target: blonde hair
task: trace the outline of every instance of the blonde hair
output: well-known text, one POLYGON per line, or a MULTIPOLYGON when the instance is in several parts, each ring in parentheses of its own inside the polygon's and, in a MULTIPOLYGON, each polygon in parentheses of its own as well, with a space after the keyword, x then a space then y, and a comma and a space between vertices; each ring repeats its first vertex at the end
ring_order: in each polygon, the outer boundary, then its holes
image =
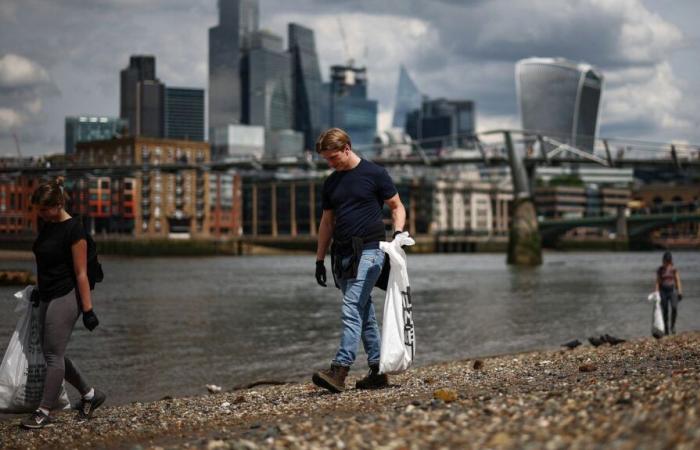
POLYGON ((46 207, 64 206, 69 198, 64 189, 64 177, 58 177, 52 181, 46 182, 38 186, 31 196, 31 204, 46 207))
POLYGON ((317 153, 320 153, 327 150, 334 151, 342 150, 346 145, 352 148, 350 136, 343 130, 339 128, 331 128, 321 133, 316 142, 315 148, 317 153))

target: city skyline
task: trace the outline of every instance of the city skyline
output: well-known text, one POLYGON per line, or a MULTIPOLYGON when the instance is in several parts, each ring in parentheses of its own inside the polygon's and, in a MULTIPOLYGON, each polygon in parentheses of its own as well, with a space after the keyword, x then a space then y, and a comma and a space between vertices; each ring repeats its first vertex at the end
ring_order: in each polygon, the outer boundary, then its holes
MULTIPOLYGON (((260 27, 286 37, 287 22, 296 22, 315 31, 321 69, 325 82, 331 65, 342 64, 352 57, 360 67, 366 64, 371 82, 369 97, 379 99, 379 129, 390 127, 400 63, 404 63, 420 90, 431 97, 469 98, 477 102, 479 129, 519 126, 513 69, 517 59, 534 56, 559 56, 596 65, 607 78, 601 106, 600 134, 643 139, 700 142, 697 105, 685 100, 700 94, 700 82, 695 76, 698 35, 691 27, 699 7, 691 2, 677 3, 671 9, 667 0, 653 0, 606 3, 583 1, 562 10, 546 4, 531 6, 524 2, 478 2, 459 5, 447 1, 362 3, 363 7, 342 2, 301 1, 290 4, 274 0, 261 0, 260 27), (347 38, 348 55, 339 30, 341 25, 347 38), (523 15, 530 15, 526 26, 519 21, 523 15)), ((17 130, 24 155, 56 153, 62 149, 64 116, 74 115, 118 115, 118 72, 131 54, 155 54, 159 64, 159 77, 174 85, 207 88, 207 30, 218 23, 215 0, 191 2, 140 2, 104 0, 99 7, 68 1, 51 3, 37 0, 29 2, 5 1, 0 7, 0 155, 16 153, 11 133, 17 130), (26 30, 46 29, 45 34, 26 30)))

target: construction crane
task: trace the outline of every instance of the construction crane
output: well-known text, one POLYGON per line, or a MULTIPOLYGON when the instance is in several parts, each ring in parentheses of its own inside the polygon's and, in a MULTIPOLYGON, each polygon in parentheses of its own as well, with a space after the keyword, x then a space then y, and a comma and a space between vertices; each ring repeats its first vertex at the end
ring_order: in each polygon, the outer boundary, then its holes
POLYGON ((23 158, 22 157, 19 140, 17 135, 16 132, 13 131, 12 133, 15 143, 17 154, 19 159, 23 158))
POLYGON ((354 63, 354 59, 351 55, 348 42, 343 25, 341 21, 340 17, 336 16, 336 18, 341 36, 347 60, 347 66, 353 67, 354 63))

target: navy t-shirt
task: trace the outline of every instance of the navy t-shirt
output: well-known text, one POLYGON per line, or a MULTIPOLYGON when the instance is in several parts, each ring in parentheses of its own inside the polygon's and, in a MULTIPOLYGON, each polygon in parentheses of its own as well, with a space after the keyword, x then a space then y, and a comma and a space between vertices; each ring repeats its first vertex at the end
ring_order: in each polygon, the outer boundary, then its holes
POLYGON ((75 286, 75 275, 71 247, 75 243, 82 239, 86 239, 85 231, 79 219, 74 216, 69 219, 58 223, 50 222, 44 223, 33 246, 33 251, 36 257, 39 292, 42 300, 47 301, 68 294, 75 286))
POLYGON ((322 197, 322 209, 327 210, 333 210, 336 219, 333 238, 339 241, 346 241, 353 237, 361 237, 367 240, 383 240, 385 236, 382 218, 382 210, 384 201, 396 195, 397 191, 388 173, 384 168, 361 158, 359 165, 350 170, 333 172, 324 182, 322 197))

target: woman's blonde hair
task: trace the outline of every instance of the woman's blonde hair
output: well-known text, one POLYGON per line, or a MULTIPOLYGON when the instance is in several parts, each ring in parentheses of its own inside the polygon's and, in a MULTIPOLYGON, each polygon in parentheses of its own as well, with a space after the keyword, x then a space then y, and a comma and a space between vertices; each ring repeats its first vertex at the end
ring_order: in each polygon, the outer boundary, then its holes
POLYGON ((64 183, 64 177, 58 177, 51 181, 43 183, 36 188, 31 197, 31 204, 45 207, 64 206, 69 198, 65 192, 64 183))
POLYGON ((321 133, 316 142, 315 148, 317 153, 328 150, 333 151, 342 150, 346 145, 352 148, 351 140, 348 134, 343 130, 339 128, 331 128, 321 133))

